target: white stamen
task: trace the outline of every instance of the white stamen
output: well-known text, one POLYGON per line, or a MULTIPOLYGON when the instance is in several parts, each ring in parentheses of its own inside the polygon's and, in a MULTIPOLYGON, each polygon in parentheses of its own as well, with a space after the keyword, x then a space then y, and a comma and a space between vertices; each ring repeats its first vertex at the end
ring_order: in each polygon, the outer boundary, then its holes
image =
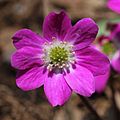
POLYGON ((59 69, 64 69, 66 66, 67 68, 70 67, 70 64, 74 64, 75 62, 75 52, 73 50, 73 46, 72 44, 65 41, 66 42, 59 41, 54 37, 52 37, 52 39, 53 41, 49 43, 47 42, 44 44, 43 49, 43 55, 42 57, 45 64, 46 66, 47 64, 47 68, 50 72, 51 71, 55 68, 56 70, 59 69), (59 48, 61 52, 62 50, 64 51, 59 53, 59 48), (54 54, 51 54, 51 50, 52 52, 54 54), (55 50, 55 55, 54 53, 55 50), (58 50, 58 54, 57 52, 58 50))

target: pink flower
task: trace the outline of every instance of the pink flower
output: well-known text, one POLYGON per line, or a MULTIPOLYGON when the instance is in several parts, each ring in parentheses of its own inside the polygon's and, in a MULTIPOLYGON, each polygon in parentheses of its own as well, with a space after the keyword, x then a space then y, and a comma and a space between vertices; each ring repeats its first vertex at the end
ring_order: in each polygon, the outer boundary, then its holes
POLYGON ((110 41, 113 42, 113 43, 117 49, 117 52, 116 52, 111 60, 111 64, 113 68, 116 72, 120 73, 120 23, 110 23, 109 27, 110 25, 111 27, 110 31, 111 29, 110 33, 109 37, 108 35, 110 41))
POLYGON ((113 57, 111 61, 111 64, 113 68, 116 72, 120 73, 120 50, 118 50, 113 57))
POLYGON ((111 65, 116 72, 120 73, 120 23, 109 23, 108 22, 107 27, 110 32, 107 36, 103 35, 98 38, 98 40, 100 44, 100 45, 104 46, 104 44, 102 43, 108 42, 112 42, 115 47, 117 50, 113 56, 111 60, 111 65))
POLYGON ((95 90, 95 76, 101 75, 105 74, 108 70, 109 66, 109 61, 107 57, 95 49, 89 46, 94 40, 96 36, 98 31, 98 27, 92 19, 88 18, 83 19, 79 21, 73 26, 71 25, 71 21, 64 11, 57 14, 53 12, 48 15, 45 19, 43 25, 43 37, 40 36, 28 29, 24 29, 17 31, 13 37, 13 43, 17 50, 11 57, 11 62, 12 66, 19 70, 17 75, 16 82, 18 87, 25 91, 32 90, 40 87, 44 84, 44 90, 49 102, 53 105, 52 106, 62 105, 68 100, 71 95, 72 91, 78 94, 85 96, 90 96, 95 90))
POLYGON ((107 7, 108 5, 108 9, 109 8, 115 12, 120 14, 120 0, 108 0, 107 7))
POLYGON ((110 32, 109 39, 110 40, 113 42, 116 47, 116 48, 120 49, 120 23, 112 23, 114 24, 111 23, 112 26, 113 24, 113 26, 110 32))

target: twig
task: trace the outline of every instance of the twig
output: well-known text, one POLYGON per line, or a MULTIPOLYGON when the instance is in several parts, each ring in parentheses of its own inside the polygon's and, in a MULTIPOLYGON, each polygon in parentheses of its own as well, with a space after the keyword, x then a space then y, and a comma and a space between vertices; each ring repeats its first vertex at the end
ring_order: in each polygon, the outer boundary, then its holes
POLYGON ((96 118, 96 120, 102 120, 102 119, 98 114, 96 111, 85 97, 78 95, 82 101, 88 109, 96 118))
POLYGON ((114 86, 114 82, 115 82, 114 76, 116 73, 112 68, 111 66, 111 72, 112 70, 109 83, 111 89, 112 95, 112 100, 113 108, 115 112, 115 118, 113 119, 118 120, 120 120, 120 112, 116 104, 115 95, 116 90, 115 90, 114 86))

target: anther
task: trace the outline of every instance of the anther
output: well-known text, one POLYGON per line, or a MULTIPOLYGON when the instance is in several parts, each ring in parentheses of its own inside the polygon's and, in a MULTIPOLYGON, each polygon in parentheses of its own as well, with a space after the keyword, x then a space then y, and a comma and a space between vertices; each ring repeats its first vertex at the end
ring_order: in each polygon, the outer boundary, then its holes
POLYGON ((75 54, 74 50, 72 53, 73 54, 75 54))
POLYGON ((64 41, 63 44, 67 44, 68 43, 64 41))
POLYGON ((63 68, 63 66, 58 67, 61 68, 63 68))
POLYGON ((51 71, 52 71, 52 65, 50 63, 47 67, 48 70, 51 71))
POLYGON ((69 67, 69 64, 66 64, 66 67, 69 67))
POLYGON ((75 53, 72 49, 73 45, 70 44, 65 41, 64 42, 60 41, 57 41, 56 37, 52 37, 52 40, 56 40, 51 42, 52 43, 48 43, 46 42, 43 51, 44 49, 44 54, 43 58, 45 63, 48 64, 47 70, 48 69, 50 71, 55 68, 56 69, 60 68, 61 69, 65 67, 69 67, 69 63, 74 63, 74 61, 75 57, 74 59, 75 54, 74 56, 75 53))

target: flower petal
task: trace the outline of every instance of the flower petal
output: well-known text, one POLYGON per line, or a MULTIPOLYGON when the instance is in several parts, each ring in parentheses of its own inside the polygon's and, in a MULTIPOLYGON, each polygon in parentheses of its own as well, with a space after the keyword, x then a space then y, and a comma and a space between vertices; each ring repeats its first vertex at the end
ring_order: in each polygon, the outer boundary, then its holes
POLYGON ((76 55, 77 59, 76 57, 77 61, 76 59, 77 64, 78 64, 86 68, 92 72, 94 76, 101 75, 105 74, 109 69, 110 65, 110 63, 107 57, 106 55, 105 57, 105 55, 101 53, 97 50, 91 47, 87 47, 87 48, 82 49, 78 51, 76 51, 76 55))
POLYGON ((117 51, 113 57, 112 61, 111 59, 111 64, 114 70, 118 72, 119 74, 120 72, 120 51, 117 51))
POLYGON ((66 35, 66 34, 68 30, 71 26, 71 21, 70 19, 64 11, 60 12, 59 14, 57 14, 53 12, 50 13, 45 19, 43 25, 43 32, 44 36, 46 39, 51 41, 53 37, 54 38, 55 37, 56 39, 63 40, 65 35, 66 35))
POLYGON ((53 75, 48 77, 45 81, 44 86, 44 90, 47 97, 49 101, 52 105, 52 106, 63 105, 69 98, 71 94, 71 90, 69 86, 67 84, 62 74, 53 74, 53 75))
POLYGON ((77 49, 81 49, 86 47, 94 41, 96 36, 98 32, 98 28, 97 24, 91 19, 89 18, 85 18, 79 21, 70 29, 65 38, 66 41, 70 41, 73 42, 74 46, 75 44, 75 50, 77 49))
POLYGON ((110 35, 109 36, 110 39, 114 44, 117 49, 120 49, 120 23, 116 24, 116 25, 113 30, 112 30, 110 35))
POLYGON ((17 76, 16 83, 18 87, 25 91, 32 90, 38 88, 44 84, 44 82, 46 75, 47 71, 46 73, 43 67, 35 67, 27 71, 19 71, 17 76))
POLYGON ((115 12, 119 13, 120 15, 120 0, 108 0, 107 7, 108 5, 108 9, 109 8, 115 12))
POLYGON ((20 49, 15 52, 11 57, 11 64, 14 68, 22 70, 29 68, 33 66, 38 65, 40 66, 43 62, 41 58, 42 57, 41 54, 41 49, 30 47, 24 47, 20 49))
POLYGON ((110 70, 108 70, 104 75, 96 76, 95 79, 95 88, 96 92, 100 93, 103 92, 106 86, 108 80, 110 76, 110 70))
POLYGON ((14 45, 17 49, 19 49, 26 46, 35 47, 40 47, 45 41, 46 43, 46 40, 40 36, 28 29, 22 29, 18 31, 17 31, 13 37, 12 37, 14 45))
POLYGON ((91 96, 92 92, 93 94, 95 90, 95 81, 93 76, 91 72, 87 69, 81 66, 77 65, 75 65, 75 68, 72 68, 71 66, 70 71, 66 72, 65 76, 64 76, 68 84, 72 89, 73 91, 81 95, 86 96, 91 96))

